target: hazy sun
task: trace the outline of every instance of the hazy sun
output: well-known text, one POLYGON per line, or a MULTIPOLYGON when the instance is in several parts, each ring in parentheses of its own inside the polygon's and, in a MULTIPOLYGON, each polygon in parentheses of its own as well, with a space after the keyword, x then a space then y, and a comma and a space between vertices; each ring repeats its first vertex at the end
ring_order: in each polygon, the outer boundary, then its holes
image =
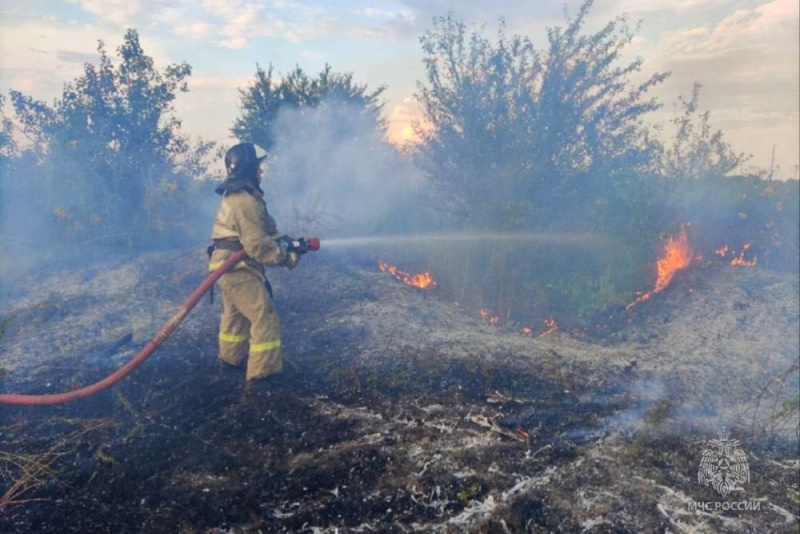
POLYGON ((398 147, 402 147, 420 142, 419 137, 415 131, 413 125, 421 120, 421 113, 418 106, 415 102, 406 99, 402 105, 395 106, 392 110, 388 118, 388 125, 386 137, 389 142, 398 147))

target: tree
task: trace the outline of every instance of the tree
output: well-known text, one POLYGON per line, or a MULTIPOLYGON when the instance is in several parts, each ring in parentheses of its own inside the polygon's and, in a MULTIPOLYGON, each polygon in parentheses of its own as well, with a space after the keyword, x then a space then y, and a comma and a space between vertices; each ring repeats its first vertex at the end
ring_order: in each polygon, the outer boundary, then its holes
MULTIPOLYGON (((185 63, 168 65, 162 72, 156 70, 153 60, 143 52, 136 30, 130 29, 124 35, 123 44, 117 48, 118 66, 113 64, 101 40, 98 44, 99 59, 96 64, 86 62, 83 75, 65 86, 61 98, 50 106, 18 91, 11 91, 11 99, 23 132, 33 141, 30 152, 36 155, 38 162, 37 174, 43 179, 43 212, 51 212, 63 235, 76 237, 92 226, 103 227, 107 242, 128 246, 153 241, 152 228, 163 227, 165 217, 171 217, 159 205, 158 198, 178 191, 188 178, 176 173, 176 166, 193 159, 193 149, 180 132, 181 123, 173 114, 173 105, 177 92, 188 91, 186 80, 191 74, 191 67, 185 63)), ((182 212, 173 202, 170 208, 173 217, 182 212)), ((200 151, 209 151, 201 143, 200 151)))
POLYGON ((16 143, 13 137, 13 123, 6 115, 4 110, 5 98, 0 94, 0 162, 4 162, 8 159, 13 156, 17 149, 16 143))
POLYGON ((424 107, 425 121, 434 127, 432 131, 418 130, 422 143, 417 154, 420 167, 428 173, 441 194, 443 204, 451 214, 464 219, 477 215, 478 223, 484 223, 483 219, 497 219, 498 211, 514 211, 514 199, 526 203, 525 197, 520 195, 520 172, 528 174, 536 163, 537 155, 530 144, 536 109, 531 88, 538 84, 541 76, 541 56, 527 39, 516 36, 507 42, 501 30, 496 47, 477 33, 467 37, 465 25, 450 15, 435 20, 433 29, 421 38, 429 86, 418 83, 418 96, 424 107))
POLYGON ((676 129, 671 146, 664 151, 660 165, 660 172, 667 178, 685 179, 718 178, 727 175, 747 161, 748 157, 741 153, 735 153, 729 144, 724 140, 722 130, 712 131, 709 111, 699 112, 700 83, 694 83, 690 99, 679 97, 681 114, 674 117, 672 122, 676 129))
POLYGON ((548 29, 548 49, 538 52, 528 38, 519 36, 505 38, 502 21, 497 41, 493 43, 477 31, 467 36, 465 25, 450 15, 434 19, 434 27, 421 38, 427 72, 427 84, 418 84, 418 96, 424 107, 425 121, 433 127, 418 132, 422 140, 417 159, 436 185, 451 213, 472 225, 502 229, 517 228, 558 216, 568 203, 579 210, 614 179, 647 169, 658 145, 649 139, 641 117, 659 107, 655 100, 646 98, 648 91, 668 75, 660 72, 635 85, 631 79, 641 68, 642 60, 620 65, 620 54, 636 35, 620 17, 592 35, 583 34, 583 26, 593 1, 586 0, 573 20, 568 18, 566 26, 548 29))
POLYGON ((622 58, 636 34, 624 17, 614 19, 593 34, 584 30, 593 1, 585 0, 575 17, 567 17, 564 25, 547 30, 547 46, 538 50, 527 36, 507 37, 502 19, 496 39, 487 38, 481 29, 471 32, 451 14, 434 19, 433 27, 421 37, 427 81, 418 83, 418 96, 425 114, 417 133, 422 140, 416 151, 416 160, 436 187, 438 204, 448 211, 450 227, 487 231, 514 231, 605 232, 603 247, 521 246, 502 239, 484 243, 478 256, 449 257, 453 278, 474 289, 481 304, 491 306, 502 319, 537 308, 558 311, 565 320, 585 319, 633 293, 634 276, 648 249, 641 245, 643 240, 656 240, 658 230, 652 212, 660 185, 654 173, 660 146, 651 136, 642 119, 660 106, 648 93, 668 76, 665 72, 641 77, 642 61, 622 58))
MULTIPOLYGON (((374 123, 376 128, 380 130, 385 127, 381 114, 382 105, 378 99, 386 88, 382 86, 371 92, 367 91, 368 86, 354 83, 352 73, 335 73, 327 63, 324 68, 315 78, 311 78, 298 66, 285 77, 278 81, 273 80, 273 68, 271 64, 267 70, 257 67, 256 80, 245 90, 240 89, 242 115, 236 119, 231 131, 238 139, 255 142, 269 151, 274 146, 276 137, 275 127, 280 110, 314 108, 328 104, 346 104, 374 123)), ((341 135, 347 135, 348 131, 347 123, 343 123, 341 135)))
MULTIPOLYGON (((383 200, 389 191, 399 190, 407 162, 402 161, 396 149, 385 140, 385 125, 381 113, 383 104, 378 100, 385 87, 369 90, 366 85, 356 83, 351 73, 335 73, 328 64, 317 76, 311 78, 299 66, 281 79, 274 79, 272 65, 266 70, 258 68, 255 81, 244 90, 240 90, 242 115, 235 121, 232 131, 239 140, 255 142, 270 151, 267 197, 274 195, 281 201, 270 208, 283 225, 293 226, 294 231, 363 232, 385 223, 382 217, 386 211, 383 200)), ((391 198, 396 208, 400 194, 391 198)))

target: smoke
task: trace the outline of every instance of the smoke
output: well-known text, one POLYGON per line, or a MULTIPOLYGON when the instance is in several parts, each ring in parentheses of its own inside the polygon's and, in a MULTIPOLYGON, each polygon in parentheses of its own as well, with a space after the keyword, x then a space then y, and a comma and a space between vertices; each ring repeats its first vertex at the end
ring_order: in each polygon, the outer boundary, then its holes
MULTIPOLYGON (((9 165, 1 165, 0 170, 0 244, 4 251, 0 264, 0 278, 27 271, 47 261, 56 261, 51 252, 56 241, 51 231, 51 225, 47 223, 47 216, 56 216, 52 213, 43 213, 38 201, 41 196, 40 187, 36 187, 34 181, 35 174, 29 174, 13 168, 9 165)), ((3 283, 4 294, 9 287, 3 283)), ((5 295, 0 295, 1 300, 5 295)))
MULTIPOLYGON (((115 255, 131 257, 147 250, 192 246, 207 242, 219 197, 212 192, 213 183, 174 175, 158 162, 139 161, 130 166, 111 158, 109 170, 126 173, 121 177, 92 167, 92 159, 80 156, 90 150, 106 150, 95 141, 78 139, 61 154, 53 154, 38 161, 30 154, 5 162, 0 171, 0 241, 6 253, 0 263, 0 273, 3 277, 44 267, 67 268, 75 262, 115 255)), ((314 108, 282 110, 274 125, 277 137, 263 184, 270 210, 282 230, 298 235, 312 233, 327 238, 424 231, 429 216, 423 216, 424 180, 409 158, 385 140, 377 117, 364 107, 330 100, 314 108)))
POLYGON ((796 181, 772 181, 751 177, 712 177, 682 183, 682 187, 674 193, 674 201, 668 205, 672 210, 672 219, 691 223, 691 239, 693 247, 705 257, 714 257, 714 251, 720 247, 726 246, 740 252, 746 243, 751 245, 746 259, 758 258, 758 264, 775 271, 796 273, 800 267, 800 211, 800 184, 796 181))
MULTIPOLYGON (((775 405, 797 399, 797 391, 787 384, 779 384, 775 391, 759 392, 751 387, 751 391, 743 392, 746 386, 742 386, 735 392, 711 383, 692 383, 692 378, 686 376, 679 378, 666 372, 656 372, 640 375, 631 383, 626 385, 623 394, 627 400, 627 407, 601 420, 594 427, 573 429, 566 438, 577 441, 602 437, 629 439, 639 436, 650 436, 713 435, 722 428, 735 428, 741 437, 754 441, 761 440, 772 443, 796 443, 797 411, 789 411, 780 415, 775 405)), ((608 398, 608 405, 619 402, 618 396, 613 395, 608 398)), ((592 397, 595 402, 603 402, 601 395, 592 397)), ((751 385, 755 381, 750 377, 747 382, 751 385)))
POLYGON ((320 233, 324 237, 366 235, 378 233, 405 233, 417 230, 424 189, 424 178, 409 160, 385 140, 373 117, 362 107, 330 100, 314 108, 281 110, 275 125, 277 140, 269 160, 269 168, 262 184, 267 194, 268 205, 280 228, 295 233, 320 233))

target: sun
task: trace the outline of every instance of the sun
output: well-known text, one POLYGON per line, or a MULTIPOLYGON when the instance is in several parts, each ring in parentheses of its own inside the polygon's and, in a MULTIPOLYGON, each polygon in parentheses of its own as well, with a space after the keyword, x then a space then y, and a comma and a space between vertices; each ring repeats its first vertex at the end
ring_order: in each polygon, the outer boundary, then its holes
POLYGON ((412 144, 417 144, 420 140, 414 129, 413 125, 409 122, 392 122, 390 119, 386 134, 386 139, 392 144, 399 148, 405 147, 412 144))
POLYGON ((387 141, 399 148, 406 147, 410 145, 418 144, 421 140, 415 125, 423 123, 421 110, 416 102, 409 99, 405 99, 402 104, 393 107, 387 121, 388 125, 386 133, 386 137, 387 141))

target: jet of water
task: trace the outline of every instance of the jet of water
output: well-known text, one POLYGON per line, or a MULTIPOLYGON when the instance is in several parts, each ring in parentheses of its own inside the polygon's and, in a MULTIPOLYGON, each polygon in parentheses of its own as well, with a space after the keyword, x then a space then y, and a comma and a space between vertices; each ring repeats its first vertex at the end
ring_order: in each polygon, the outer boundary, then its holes
POLYGON ((603 237, 598 234, 588 233, 527 232, 523 233, 515 232, 491 232, 489 233, 452 233, 430 234, 375 236, 369 236, 327 239, 322 239, 323 249, 334 247, 357 247, 402 244, 424 244, 462 242, 495 241, 531 241, 554 244, 571 244, 596 245, 603 241, 603 237))

